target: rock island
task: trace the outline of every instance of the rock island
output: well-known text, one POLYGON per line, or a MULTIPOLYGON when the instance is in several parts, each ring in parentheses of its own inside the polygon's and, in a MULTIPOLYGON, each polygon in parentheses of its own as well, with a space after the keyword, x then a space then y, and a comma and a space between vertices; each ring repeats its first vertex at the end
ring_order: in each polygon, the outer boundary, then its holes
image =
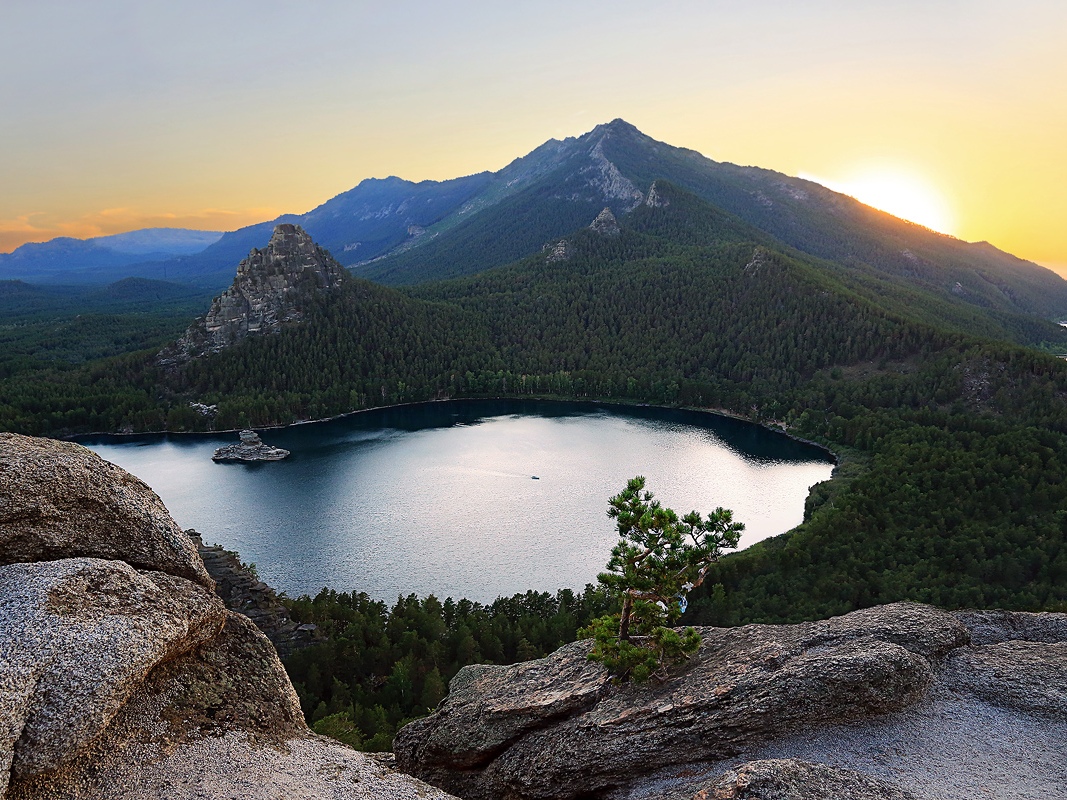
POLYGON ((213 462, 229 462, 234 461, 245 462, 282 460, 290 455, 290 451, 268 445, 262 442, 258 434, 251 430, 244 430, 239 433, 240 443, 229 445, 216 449, 212 457, 213 462))

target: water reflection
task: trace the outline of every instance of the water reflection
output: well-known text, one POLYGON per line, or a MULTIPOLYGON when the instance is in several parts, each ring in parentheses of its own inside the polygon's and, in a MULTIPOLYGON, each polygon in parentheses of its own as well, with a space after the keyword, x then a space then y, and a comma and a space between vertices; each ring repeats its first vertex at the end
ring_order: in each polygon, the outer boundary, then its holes
POLYGON ((292 594, 313 593, 322 587, 362 591, 389 601, 409 592, 485 600, 529 589, 550 591, 594 582, 616 539, 605 512, 607 499, 636 474, 644 474, 659 499, 680 512, 728 506, 747 527, 742 547, 789 529, 801 521, 804 499, 811 484, 828 478, 832 467, 823 451, 743 422, 686 411, 543 402, 463 401, 378 410, 337 420, 263 432, 265 442, 293 451, 286 461, 257 465, 215 464, 209 460, 213 449, 234 439, 234 434, 92 438, 83 443, 143 479, 158 492, 178 522, 254 561, 265 581, 292 594))

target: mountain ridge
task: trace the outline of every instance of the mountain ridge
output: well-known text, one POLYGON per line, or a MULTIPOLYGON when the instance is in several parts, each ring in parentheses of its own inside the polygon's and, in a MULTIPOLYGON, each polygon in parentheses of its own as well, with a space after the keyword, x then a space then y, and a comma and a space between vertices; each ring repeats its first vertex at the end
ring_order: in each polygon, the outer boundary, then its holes
MULTIPOLYGON (((606 203, 618 217, 640 202, 639 196, 656 179, 673 182, 802 252, 856 269, 874 268, 899 282, 917 284, 977 306, 1050 318, 1067 316, 1067 282, 1045 268, 983 243, 968 243, 894 217, 813 182, 762 168, 713 161, 693 150, 658 142, 620 118, 578 136, 549 140, 495 172, 483 172, 444 181, 408 181, 399 177, 369 178, 303 214, 291 214, 226 233, 200 252, 165 260, 122 266, 112 262, 73 275, 78 281, 110 282, 126 274, 219 288, 228 284, 233 264, 254 247, 263 247, 276 223, 297 223, 358 276, 395 285, 452 277, 510 263, 586 224, 606 203)), ((0 277, 11 259, 0 255, 0 277)), ((9 271, 6 277, 26 277, 9 271)))

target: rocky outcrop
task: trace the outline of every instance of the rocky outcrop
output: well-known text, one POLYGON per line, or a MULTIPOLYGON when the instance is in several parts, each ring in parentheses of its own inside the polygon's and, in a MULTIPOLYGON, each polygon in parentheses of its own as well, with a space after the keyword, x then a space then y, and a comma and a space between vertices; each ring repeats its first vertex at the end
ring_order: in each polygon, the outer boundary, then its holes
POLYGON ((542 248, 542 252, 546 254, 545 261, 549 264, 567 261, 571 257, 573 248, 568 240, 564 239, 558 242, 545 244, 542 248))
POLYGON ((915 796, 888 783, 857 772, 790 759, 774 759, 747 763, 722 775, 712 786, 693 795, 692 800, 812 800, 825 798, 835 800, 915 800, 915 796))
POLYGON ((0 432, 0 564, 84 557, 119 559, 139 569, 156 570, 188 579, 208 588, 214 587, 192 543, 170 516, 159 497, 142 481, 77 444, 0 432))
POLYGON ((241 562, 239 555, 220 546, 205 544, 200 533, 191 529, 185 532, 195 544, 209 574, 215 582, 217 594, 229 609, 248 617, 268 638, 283 657, 296 650, 311 644, 319 639, 317 626, 313 624, 300 624, 292 619, 286 607, 279 599, 273 588, 259 579, 253 568, 241 562))
POLYGON ((179 341, 160 353, 158 360, 161 365, 171 366, 211 352, 216 352, 249 336, 278 333, 284 325, 301 322, 308 299, 317 293, 337 289, 346 277, 345 270, 327 251, 317 245, 299 225, 278 224, 265 250, 253 249, 247 258, 240 262, 234 282, 228 290, 214 300, 208 313, 193 324, 179 341))
POLYGON ((228 797, 375 800, 398 798, 448 798, 444 793, 340 745, 312 734, 304 723, 298 699, 271 643, 247 617, 226 610, 185 532, 183 546, 164 550, 168 557, 145 558, 155 545, 137 550, 134 532, 147 519, 145 539, 176 527, 154 495, 139 481, 77 446, 8 436, 0 440, 4 467, 0 512, 10 541, 19 557, 0 566, 0 797, 9 800, 82 800, 228 797), (122 559, 123 545, 140 554, 135 565, 122 559), (185 563, 174 555, 191 551, 185 563))
POLYGON ((587 661, 589 642, 570 644, 543 660, 507 667, 467 667, 454 678, 448 697, 433 715, 404 727, 394 741, 399 767, 471 800, 502 797, 553 800, 597 796, 643 772, 670 765, 735 755, 754 743, 799 730, 906 708, 925 695, 946 655, 968 642, 969 632, 954 616, 930 607, 898 603, 819 622, 787 626, 752 625, 734 629, 703 628, 701 651, 681 672, 660 685, 616 686, 601 666, 587 661))
POLYGON ((121 561, 79 558, 32 564, 12 564, 0 567, 0 651, 3 657, 5 695, 0 714, 0 761, 0 773, 17 781, 55 770, 79 753, 79 745, 98 736, 154 667, 207 641, 220 632, 227 612, 217 596, 195 583, 160 572, 139 572, 121 561))
POLYGON ((818 622, 784 626, 751 625, 733 629, 703 628, 701 651, 661 684, 614 685, 599 665, 585 661, 589 643, 570 644, 545 659, 507 667, 467 667, 454 678, 448 697, 433 715, 402 728, 395 743, 398 766, 466 798, 641 800, 806 800, 810 799, 961 800, 1000 796, 1029 800, 1067 798, 1067 614, 990 611, 946 612, 919 604, 897 603, 818 622))
POLYGON ((602 236, 609 237, 617 236, 622 232, 616 218, 609 207, 605 207, 598 215, 590 225, 589 228, 602 236))
POLYGON ((657 188, 655 181, 649 189, 645 203, 646 206, 654 208, 661 208, 669 206, 670 202, 668 198, 661 194, 657 188))
POLYGON ((240 440, 238 443, 217 448, 212 456, 212 460, 218 462, 247 462, 276 461, 285 459, 290 455, 290 451, 264 444, 258 434, 250 430, 242 430, 239 435, 240 440))

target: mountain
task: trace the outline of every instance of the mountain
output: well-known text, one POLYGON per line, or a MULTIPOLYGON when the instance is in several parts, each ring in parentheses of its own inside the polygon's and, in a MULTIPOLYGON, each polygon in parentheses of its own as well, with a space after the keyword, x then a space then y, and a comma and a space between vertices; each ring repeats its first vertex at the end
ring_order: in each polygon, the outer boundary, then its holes
POLYGON ((62 284, 104 284, 129 276, 160 277, 155 269, 135 266, 198 253, 211 245, 222 236, 221 232, 163 228, 153 228, 84 240, 62 237, 43 243, 24 244, 9 254, 0 254, 0 280, 20 280, 41 283, 62 284))
POLYGON ((228 290, 214 299, 207 314, 194 322, 175 346, 161 353, 161 362, 180 362, 231 346, 248 337, 280 332, 283 326, 301 322, 303 310, 316 293, 337 290, 348 276, 343 267, 322 248, 298 225, 280 223, 275 228, 266 249, 255 249, 238 265, 236 277, 228 290))
POLYGON ((0 277, 40 282, 106 283, 132 275, 222 290, 229 283, 234 265, 254 248, 264 248, 276 224, 298 224, 356 275, 389 285, 408 285, 471 274, 521 259, 588 223, 605 206, 621 218, 641 204, 653 182, 666 179, 752 226, 772 241, 826 261, 853 279, 913 288, 949 300, 957 315, 981 309, 992 315, 1009 315, 1002 324, 1026 326, 1014 315, 1060 318, 1067 316, 1067 281, 1046 269, 1003 252, 985 242, 972 244, 905 222, 817 184, 764 169, 716 162, 694 151, 658 142, 619 118, 578 137, 549 141, 500 170, 444 181, 411 182, 394 177, 367 180, 306 213, 287 215, 221 235, 207 246, 190 231, 187 251, 162 257, 149 251, 178 246, 159 229, 84 241, 62 239, 41 245, 28 245, 0 259, 0 277))
POLYGON ((225 234, 215 243, 196 255, 174 258, 155 266, 155 270, 164 270, 169 280, 177 280, 208 287, 224 287, 233 275, 233 265, 255 248, 264 248, 277 224, 298 224, 346 266, 400 248, 422 236, 425 228, 458 209, 492 181, 489 172, 442 182, 430 181, 415 183, 394 177, 364 180, 359 185, 304 214, 286 214, 272 221, 248 226, 225 234))
MULTIPOLYGON (((352 277, 331 292, 311 292, 300 310, 303 321, 173 365, 156 361, 157 348, 61 371, 20 367, 0 383, 0 428, 55 435, 104 430, 205 430, 283 424, 385 405, 461 397, 536 397, 650 403, 722 410, 823 443, 841 458, 834 480, 812 488, 803 526, 720 561, 689 605, 694 620, 710 625, 810 619, 908 598, 946 607, 1060 608, 1066 603, 1067 403, 1067 362, 1015 343, 1025 339, 1065 348, 1067 330, 1035 316, 972 304, 954 293, 868 264, 848 265, 809 255, 680 186, 658 179, 616 205, 574 201, 588 212, 581 225, 518 262, 458 278, 397 289, 352 277)), ((476 213, 493 212, 517 196, 476 213)))
POLYGON ((639 206, 652 182, 667 179, 792 248, 834 263, 843 271, 871 272, 969 305, 997 312, 1033 314, 1050 319, 1067 314, 1067 282, 1047 269, 1002 252, 987 243, 970 244, 896 218, 812 182, 763 169, 716 162, 693 151, 658 142, 622 120, 614 120, 576 138, 550 142, 497 173, 502 179, 521 170, 525 179, 505 182, 492 196, 485 192, 468 204, 474 212, 461 221, 456 213, 430 228, 418 245, 355 268, 355 274, 391 285, 411 284, 469 274, 510 262, 534 252, 592 218, 606 204, 617 217, 639 206))

